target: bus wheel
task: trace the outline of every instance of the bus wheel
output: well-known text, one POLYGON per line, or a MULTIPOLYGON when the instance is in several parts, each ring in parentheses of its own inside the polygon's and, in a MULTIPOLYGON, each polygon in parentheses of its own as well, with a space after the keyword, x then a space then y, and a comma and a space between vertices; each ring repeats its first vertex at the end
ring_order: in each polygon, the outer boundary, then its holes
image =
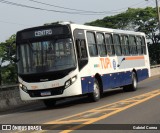
POLYGON ((127 92, 130 91, 136 91, 138 86, 137 77, 135 72, 132 72, 132 83, 129 85, 123 87, 123 90, 127 92))
POLYGON ((89 95, 90 100, 93 102, 97 102, 100 98, 100 87, 98 82, 97 79, 95 79, 93 88, 93 92, 90 94, 89 95))
POLYGON ((47 108, 53 108, 55 106, 56 102, 54 99, 47 99, 42 101, 44 102, 44 103, 47 108))

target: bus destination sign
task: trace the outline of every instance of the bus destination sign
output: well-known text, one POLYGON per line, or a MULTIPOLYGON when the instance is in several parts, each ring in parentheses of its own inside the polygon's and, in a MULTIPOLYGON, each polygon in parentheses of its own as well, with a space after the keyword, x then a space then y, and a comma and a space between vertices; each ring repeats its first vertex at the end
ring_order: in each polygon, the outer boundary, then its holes
POLYGON ((35 37, 39 37, 44 36, 52 35, 52 29, 46 29, 48 30, 43 30, 35 31, 35 37))
POLYGON ((31 39, 44 37, 58 35, 68 35, 70 32, 68 27, 66 26, 58 26, 60 27, 42 28, 32 29, 27 31, 23 31, 19 34, 21 34, 20 36, 21 40, 24 40, 31 39))

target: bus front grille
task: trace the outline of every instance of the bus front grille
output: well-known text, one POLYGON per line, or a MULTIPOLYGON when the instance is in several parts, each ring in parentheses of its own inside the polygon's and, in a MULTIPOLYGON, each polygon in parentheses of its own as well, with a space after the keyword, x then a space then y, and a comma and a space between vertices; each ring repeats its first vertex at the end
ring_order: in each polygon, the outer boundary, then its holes
POLYGON ((38 90, 28 90, 28 95, 29 93, 30 97, 41 97, 50 96, 59 95, 63 94, 64 88, 65 90, 64 86, 61 87, 53 88, 38 90))

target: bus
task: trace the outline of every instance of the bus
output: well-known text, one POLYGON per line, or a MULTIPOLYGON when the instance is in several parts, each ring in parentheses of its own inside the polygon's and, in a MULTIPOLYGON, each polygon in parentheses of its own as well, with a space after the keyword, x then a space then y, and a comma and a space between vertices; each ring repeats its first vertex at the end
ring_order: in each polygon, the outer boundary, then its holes
POLYGON ((137 83, 149 77, 150 77, 150 65, 147 45, 145 35, 144 33, 138 32, 106 28, 82 25, 71 23, 60 23, 30 28, 17 32, 16 40, 18 75, 20 94, 22 100, 42 100, 47 107, 51 107, 54 106, 57 100, 69 97, 82 95, 86 95, 93 101, 98 101, 104 92, 110 89, 123 87, 123 91, 135 91, 137 88, 137 83))

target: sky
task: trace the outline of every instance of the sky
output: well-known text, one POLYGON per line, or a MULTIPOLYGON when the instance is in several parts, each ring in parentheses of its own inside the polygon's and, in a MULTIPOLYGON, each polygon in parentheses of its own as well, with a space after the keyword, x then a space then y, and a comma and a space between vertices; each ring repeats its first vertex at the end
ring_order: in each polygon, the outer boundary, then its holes
POLYGON ((11 35, 16 34, 17 31, 28 28, 42 25, 46 23, 48 23, 60 21, 71 21, 78 24, 84 24, 84 23, 93 21, 99 19, 103 19, 104 17, 113 15, 126 11, 129 7, 132 8, 144 8, 148 6, 156 7, 155 6, 155 0, 101 0, 44 0, 0 0, 0 42, 3 42, 11 36, 11 35))

